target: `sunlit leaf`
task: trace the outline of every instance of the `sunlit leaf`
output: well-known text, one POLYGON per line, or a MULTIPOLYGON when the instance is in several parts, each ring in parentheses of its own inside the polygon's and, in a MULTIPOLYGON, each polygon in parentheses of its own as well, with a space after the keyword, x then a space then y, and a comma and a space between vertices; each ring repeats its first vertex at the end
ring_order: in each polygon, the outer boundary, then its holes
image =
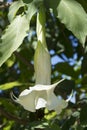
POLYGON ((13 2, 9 9, 8 18, 10 22, 12 21, 16 14, 19 8, 24 6, 24 4, 22 0, 18 0, 18 1, 13 2))
POLYGON ((65 24, 65 25, 69 30, 73 32, 73 33, 79 40, 83 45, 84 46, 85 41, 87 34, 87 15, 83 8, 79 3, 74 0, 61 0, 57 8, 57 13, 58 13, 57 15, 61 22, 65 24))
POLYGON ((12 126, 14 123, 13 121, 8 121, 8 122, 3 129, 4 130, 10 130, 12 126))
POLYGON ((3 35, 1 40, 3 41, 0 43, 0 66, 6 61, 17 48, 22 44, 23 40, 25 37, 26 35, 27 37, 27 32, 29 28, 28 22, 25 16, 26 15, 22 16, 20 15, 16 17, 8 27, 6 30, 5 34, 3 35))
POLYGON ((32 3, 28 4, 28 8, 27 17, 29 21, 29 23, 31 19, 34 14, 36 13, 37 9, 34 4, 34 2, 30 2, 32 3), (31 12, 30 13, 30 11, 31 11, 31 12))
POLYGON ((13 82, 7 83, 0 85, 0 90, 5 90, 10 89, 16 86, 21 86, 22 84, 22 83, 15 81, 13 82))
POLYGON ((27 17, 29 21, 29 23, 32 17, 38 10, 38 9, 42 3, 44 1, 42 0, 33 0, 32 2, 27 5, 28 9, 27 13, 27 17))
POLYGON ((15 56, 13 55, 6 61, 6 65, 9 67, 10 67, 14 64, 15 60, 15 56))

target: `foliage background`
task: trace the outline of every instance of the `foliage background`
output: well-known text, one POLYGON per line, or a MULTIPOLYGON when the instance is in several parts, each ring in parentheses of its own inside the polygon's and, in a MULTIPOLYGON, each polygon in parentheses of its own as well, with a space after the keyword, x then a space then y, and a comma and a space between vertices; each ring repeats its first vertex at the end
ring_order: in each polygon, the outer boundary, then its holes
MULTIPOLYGON (((36 31, 36 15, 33 16, 30 25, 30 29, 28 37, 25 38, 22 45, 14 52, 11 56, 0 68, 0 129, 7 130, 42 130, 86 130, 87 128, 87 73, 87 51, 86 49, 87 39, 84 46, 79 41, 72 33, 72 32, 67 29, 65 25, 61 23, 59 19, 56 18, 54 14, 49 11, 48 12, 48 7, 46 4, 46 39, 49 51, 51 56, 52 70, 52 83, 63 78, 66 78, 66 80, 60 84, 59 89, 54 91, 56 92, 55 93, 60 95, 65 99, 66 99, 73 89, 73 95, 72 99, 69 103, 68 107, 65 110, 64 109, 60 115, 56 115, 56 113, 52 111, 48 112, 47 110, 41 109, 36 112, 37 113, 32 113, 25 110, 20 105, 15 103, 11 98, 11 97, 10 93, 13 92, 17 97, 21 91, 30 86, 33 86, 35 81, 34 73, 33 58, 35 50, 34 50, 37 42, 36 31)), ((8 16, 9 7, 11 3, 8 4, 7 1, 0 1, 0 36, 3 34, 5 29, 9 23, 8 16)), ((75 0, 78 2, 82 5, 85 11, 87 12, 87 1, 85 0, 75 0)), ((23 10, 22 6, 18 11, 19 15, 23 10)), ((28 0, 24 0, 25 3, 28 0)), ((55 2, 52 4, 55 5, 55 2)))

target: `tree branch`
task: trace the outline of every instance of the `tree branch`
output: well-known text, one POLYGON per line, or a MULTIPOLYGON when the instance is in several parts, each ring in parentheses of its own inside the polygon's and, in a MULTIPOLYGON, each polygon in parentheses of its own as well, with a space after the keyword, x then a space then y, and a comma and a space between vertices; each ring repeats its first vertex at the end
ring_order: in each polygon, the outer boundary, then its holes
POLYGON ((6 125, 8 123, 2 123, 4 124, 0 124, 0 129, 3 129, 6 125))
POLYGON ((7 8, 13 3, 9 3, 1 2, 0 0, 0 9, 7 8))
POLYGON ((15 50, 14 55, 20 60, 21 60, 22 63, 29 67, 30 67, 30 69, 34 70, 33 65, 30 63, 22 56, 16 51, 15 50))
POLYGON ((18 123, 23 124, 24 124, 24 125, 28 123, 28 120, 24 120, 19 117, 17 117, 6 111, 1 107, 0 108, 0 114, 6 117, 7 119, 12 120, 13 120, 18 123))

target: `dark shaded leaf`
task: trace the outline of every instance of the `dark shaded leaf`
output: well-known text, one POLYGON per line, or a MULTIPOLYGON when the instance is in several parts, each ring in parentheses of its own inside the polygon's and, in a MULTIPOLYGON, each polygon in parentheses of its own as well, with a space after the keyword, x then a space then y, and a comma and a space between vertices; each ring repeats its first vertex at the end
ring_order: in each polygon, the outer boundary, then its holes
POLYGON ((67 119, 64 123, 62 127, 62 130, 69 130, 70 127, 71 129, 71 127, 75 122, 76 118, 72 116, 71 117, 67 119))
POLYGON ((86 127, 87 125, 87 104, 83 105, 83 106, 80 113, 80 121, 82 126, 86 127))
POLYGON ((71 66, 66 62, 60 62, 62 63, 58 63, 55 67, 56 70, 61 73, 65 74, 74 78, 77 78, 77 75, 73 68, 73 66, 71 66))
POLYGON ((81 70, 83 76, 86 75, 87 75, 87 54, 85 54, 82 61, 81 70))
POLYGON ((56 8, 57 8, 59 3, 60 3, 61 0, 57 0, 53 1, 54 0, 47 0, 49 1, 45 0, 44 1, 44 3, 47 8, 52 8, 55 13, 56 13, 56 8))
POLYGON ((60 91, 63 95, 65 93, 70 94, 73 88, 74 90, 75 86, 75 81, 73 80, 68 80, 66 79, 64 80, 58 84, 58 88, 57 86, 54 91, 57 96, 60 91))
POLYGON ((28 4, 34 0, 23 0, 24 3, 28 4))

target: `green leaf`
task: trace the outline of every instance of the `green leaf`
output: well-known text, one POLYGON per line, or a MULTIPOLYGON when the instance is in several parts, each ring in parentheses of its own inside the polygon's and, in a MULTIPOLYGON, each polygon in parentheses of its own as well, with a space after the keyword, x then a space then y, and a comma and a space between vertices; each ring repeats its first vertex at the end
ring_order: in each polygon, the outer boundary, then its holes
POLYGON ((10 130, 12 126, 14 123, 12 120, 10 121, 6 122, 8 123, 3 127, 3 130, 10 130))
POLYGON ((59 126, 56 124, 51 124, 51 125, 44 129, 45 130, 61 130, 59 126))
POLYGON ((86 53, 83 58, 81 67, 81 71, 83 76, 86 75, 87 75, 87 53, 86 53))
POLYGON ((68 117, 68 118, 64 123, 62 126, 62 130, 69 130, 71 127, 75 122, 76 118, 72 116, 70 117, 68 117))
POLYGON ((80 113, 80 122, 83 127, 87 127, 87 104, 85 104, 82 108, 82 109, 80 113))
POLYGON ((27 17, 29 21, 29 23, 32 17, 37 11, 39 7, 40 7, 43 2, 43 0, 33 0, 32 2, 27 5, 28 6, 27 17))
POLYGON ((57 15, 61 22, 65 24, 65 25, 69 30, 73 32, 73 33, 79 40, 83 45, 84 46, 85 41, 87 34, 87 15, 83 8, 79 3, 74 0, 61 0, 59 4, 58 3, 57 11, 57 15))
POLYGON ((12 3, 12 4, 9 9, 8 18, 10 22, 13 20, 19 8, 24 6, 25 5, 22 0, 18 0, 18 1, 12 3))
POLYGON ((53 0, 55 1, 51 0, 46 1, 48 0, 44 0, 44 3, 47 8, 51 8, 54 9, 55 12, 55 8, 56 9, 58 5, 61 0, 53 0))
POLYGON ((2 36, 2 42, 0 44, 0 66, 6 61, 17 48, 22 44, 23 40, 27 35, 27 32, 29 28, 28 22, 24 14, 24 16, 20 16, 20 15, 16 17, 8 27, 6 30, 5 34, 2 36))
POLYGON ((80 126, 77 126, 75 130, 86 130, 83 128, 79 125, 80 126))
POLYGON ((15 62, 15 56, 13 55, 6 61, 6 65, 9 67, 13 66, 13 65, 15 62))
POLYGON ((30 21, 33 15, 37 12, 37 8, 35 7, 34 2, 32 2, 29 4, 28 5, 27 17, 29 21, 30 24, 30 21))
POLYGON ((87 1, 83 0, 75 0, 77 1, 82 5, 86 12, 87 12, 87 1))
POLYGON ((78 76, 76 72, 74 71, 73 66, 71 66, 66 62, 63 63, 62 61, 61 63, 59 63, 55 66, 55 70, 58 70, 58 72, 65 74, 74 78, 78 78, 76 77, 78 76))
POLYGON ((81 84, 82 82, 82 87, 83 87, 87 86, 87 74, 83 76, 82 80, 81 84))
POLYGON ((16 81, 8 83, 7 83, 0 85, 0 90, 5 90, 10 89, 16 86, 20 86, 24 84, 21 83, 16 81))
POLYGON ((52 130, 60 130, 60 127, 56 124, 52 124, 51 127, 52 130))
POLYGON ((60 91, 62 96, 64 93, 70 94, 73 88, 74 90, 75 86, 75 81, 73 80, 68 80, 66 79, 64 80, 57 85, 59 86, 54 89, 54 92, 57 96, 59 93, 60 91))
POLYGON ((34 0, 23 0, 24 3, 28 4, 34 0))
POLYGON ((14 102, 11 102, 11 100, 7 98, 3 97, 5 98, 0 98, 0 105, 3 105, 3 108, 5 108, 5 110, 9 112, 14 113, 15 110, 17 110, 17 106, 12 103, 14 102))

